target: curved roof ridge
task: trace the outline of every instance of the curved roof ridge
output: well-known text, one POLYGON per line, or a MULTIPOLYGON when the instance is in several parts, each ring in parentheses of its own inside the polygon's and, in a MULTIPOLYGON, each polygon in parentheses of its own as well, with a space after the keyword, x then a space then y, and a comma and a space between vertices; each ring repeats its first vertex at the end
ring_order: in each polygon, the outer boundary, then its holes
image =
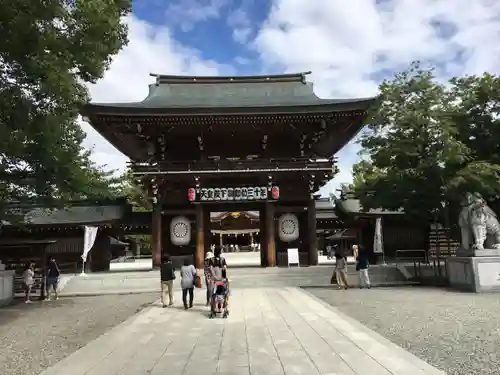
POLYGON ((156 84, 183 84, 190 83, 194 84, 199 83, 240 83, 244 82, 246 83, 269 82, 295 82, 306 83, 305 76, 311 74, 311 70, 307 72, 285 74, 269 75, 227 76, 196 76, 174 75, 166 75, 150 73, 151 76, 156 78, 156 84))

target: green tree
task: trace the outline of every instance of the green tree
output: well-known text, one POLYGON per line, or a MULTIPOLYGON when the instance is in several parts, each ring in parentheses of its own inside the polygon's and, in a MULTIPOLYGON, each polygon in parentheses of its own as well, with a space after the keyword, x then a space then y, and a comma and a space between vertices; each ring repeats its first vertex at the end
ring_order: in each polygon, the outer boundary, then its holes
MULTIPOLYGON (((129 204, 132 205, 132 210, 135 212, 151 212, 153 207, 152 202, 147 193, 148 187, 143 181, 134 177, 131 170, 127 170, 120 178, 120 182, 116 194, 120 197, 126 197, 129 204)), ((126 238, 135 242, 140 246, 142 255, 152 255, 152 235, 135 235, 128 235, 126 238)))
POLYGON ((415 62, 407 71, 397 74, 392 81, 384 81, 380 86, 380 95, 369 119, 368 130, 361 139, 362 151, 368 158, 354 166, 354 184, 356 192, 365 208, 382 208, 392 210, 403 208, 409 214, 427 218, 450 202, 457 202, 465 191, 477 191, 488 196, 498 194, 500 189, 499 156, 498 102, 500 82, 498 78, 488 75, 452 79, 447 86, 437 83, 432 70, 424 70, 415 62))
POLYGON ((76 121, 79 108, 89 99, 86 83, 93 83, 102 77, 112 58, 127 42, 127 27, 122 21, 124 16, 130 12, 131 0, 22 0, 14 1, 0 0, 0 95, 0 206, 11 200, 36 200, 49 201, 94 196, 103 193, 107 174, 93 165, 82 146, 84 134, 76 121))
MULTIPOLYGON (((91 152, 87 150, 82 152, 81 166, 80 173, 75 177, 80 180, 80 184, 81 188, 70 193, 66 198, 69 200, 75 200, 88 199, 92 200, 124 198, 122 186, 122 176, 116 176, 117 171, 107 169, 107 165, 99 166, 90 160, 91 152)), ((78 179, 73 182, 78 183, 78 179)))
POLYGON ((147 192, 147 188, 141 180, 136 179, 133 175, 131 170, 127 170, 120 178, 120 182, 117 195, 127 198, 128 203, 132 205, 134 212, 150 212, 152 209, 152 203, 148 196, 147 192))
POLYGON ((365 185, 369 184, 372 180, 377 179, 382 172, 376 168, 370 160, 366 159, 362 159, 357 163, 353 166, 352 170, 353 176, 353 182, 351 185, 352 191, 356 191, 360 189, 364 189, 365 185))
POLYGON ((469 156, 465 163, 461 164, 455 176, 450 180, 449 187, 456 195, 463 195, 465 191, 472 191, 479 192, 488 198, 495 199, 500 190, 500 78, 487 73, 481 76, 458 77, 451 80, 449 109, 454 123, 457 129, 457 138, 469 149, 469 156))

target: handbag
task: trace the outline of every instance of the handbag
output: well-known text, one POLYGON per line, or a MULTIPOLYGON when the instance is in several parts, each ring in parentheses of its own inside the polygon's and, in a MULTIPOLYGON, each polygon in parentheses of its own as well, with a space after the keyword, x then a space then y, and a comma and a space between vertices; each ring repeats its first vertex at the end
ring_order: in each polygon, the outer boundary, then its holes
POLYGON ((202 282, 200 276, 196 275, 194 280, 194 284, 196 288, 201 288, 202 286, 202 282))

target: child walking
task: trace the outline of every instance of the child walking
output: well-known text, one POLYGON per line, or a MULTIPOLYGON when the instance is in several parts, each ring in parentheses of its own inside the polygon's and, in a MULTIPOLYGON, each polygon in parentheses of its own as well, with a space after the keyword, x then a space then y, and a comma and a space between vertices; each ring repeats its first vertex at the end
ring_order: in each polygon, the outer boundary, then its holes
POLYGON ((24 270, 23 275, 23 284, 25 292, 25 303, 32 303, 31 298, 31 291, 34 284, 34 268, 32 263, 27 263, 24 270))

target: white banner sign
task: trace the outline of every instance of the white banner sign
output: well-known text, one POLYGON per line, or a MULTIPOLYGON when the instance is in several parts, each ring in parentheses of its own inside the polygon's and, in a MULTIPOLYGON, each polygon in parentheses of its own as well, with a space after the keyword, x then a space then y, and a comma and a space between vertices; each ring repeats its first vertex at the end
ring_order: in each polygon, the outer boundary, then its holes
POLYGON ((85 226, 84 240, 84 244, 83 253, 81 257, 82 258, 84 262, 86 262, 88 253, 89 253, 93 246, 95 242, 97 234, 98 228, 96 227, 89 226, 85 226))
POLYGON ((374 236, 374 240, 373 249, 374 253, 378 253, 382 254, 384 253, 383 244, 382 220, 380 217, 376 219, 375 229, 374 236))
POLYGON ((299 253, 298 248, 291 248, 287 249, 288 262, 288 266, 292 265, 290 264, 295 264, 298 266, 300 266, 299 259, 299 253))

